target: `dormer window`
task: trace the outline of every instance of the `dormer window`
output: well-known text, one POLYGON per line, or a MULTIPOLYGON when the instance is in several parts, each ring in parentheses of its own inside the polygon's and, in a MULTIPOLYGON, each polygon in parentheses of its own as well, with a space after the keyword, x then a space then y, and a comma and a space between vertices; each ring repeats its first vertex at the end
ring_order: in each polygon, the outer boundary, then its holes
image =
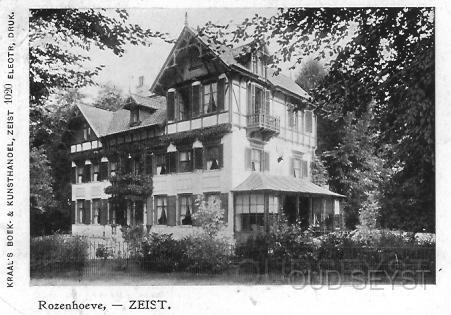
POLYGON ((139 115, 139 110, 138 108, 134 108, 130 110, 130 126, 135 126, 140 124, 139 115))

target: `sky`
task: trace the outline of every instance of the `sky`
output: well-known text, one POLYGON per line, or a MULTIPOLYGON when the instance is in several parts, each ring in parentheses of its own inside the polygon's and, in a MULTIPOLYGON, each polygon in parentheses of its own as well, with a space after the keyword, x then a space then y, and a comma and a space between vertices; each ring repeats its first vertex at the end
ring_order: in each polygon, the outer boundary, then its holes
MULTIPOLYGON (((121 57, 116 56, 111 52, 94 49, 89 53, 93 64, 104 64, 105 68, 95 80, 100 84, 110 83, 121 89, 126 93, 131 85, 131 88, 137 84, 139 76, 144 76, 145 80, 144 84, 149 87, 159 72, 173 45, 165 43, 161 40, 155 39, 150 47, 127 45, 125 54, 121 57)), ((169 33, 170 37, 176 39, 183 28, 185 20, 185 12, 188 16, 188 24, 193 30, 209 21, 220 24, 236 24, 242 22, 246 17, 250 18, 256 14, 263 16, 269 17, 273 15, 277 12, 277 8, 210 8, 166 9, 150 8, 148 9, 128 9, 130 17, 129 22, 151 30, 169 33)), ((98 87, 88 87, 83 91, 90 96, 95 97, 98 87)))

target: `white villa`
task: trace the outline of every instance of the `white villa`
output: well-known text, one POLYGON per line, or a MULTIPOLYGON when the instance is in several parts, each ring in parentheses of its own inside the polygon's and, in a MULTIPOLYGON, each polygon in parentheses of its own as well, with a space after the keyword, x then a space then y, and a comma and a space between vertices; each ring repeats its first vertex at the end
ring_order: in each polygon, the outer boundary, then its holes
POLYGON ((253 234, 268 231, 273 221, 282 213, 293 223, 327 229, 337 229, 343 226, 341 203, 343 196, 313 184, 311 167, 317 143, 317 125, 312 106, 305 91, 289 78, 281 74, 275 76, 273 70, 266 66, 267 50, 253 51, 248 45, 233 49, 225 48, 220 52, 208 46, 207 41, 185 26, 157 77, 150 88, 150 96, 132 94, 118 111, 110 111, 82 104, 78 105, 79 115, 69 124, 73 137, 71 148, 72 172, 72 234, 93 236, 109 236, 117 232, 117 226, 124 225, 132 226, 141 225, 150 231, 184 235, 193 229, 191 215, 196 209, 195 200, 198 195, 219 199, 224 210, 227 230, 240 240, 253 234), (117 194, 107 194, 104 189, 112 184, 110 180, 118 176, 130 184, 127 190, 117 194), (150 179, 151 187, 141 186, 144 178, 150 179))

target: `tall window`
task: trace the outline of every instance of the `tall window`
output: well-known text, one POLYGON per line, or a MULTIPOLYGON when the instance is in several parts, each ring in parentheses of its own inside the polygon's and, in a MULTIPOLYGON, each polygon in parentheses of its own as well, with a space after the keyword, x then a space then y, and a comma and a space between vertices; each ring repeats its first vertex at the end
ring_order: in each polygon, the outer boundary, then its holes
POLYGON ((206 157, 206 169, 209 170, 213 170, 218 169, 221 167, 220 162, 220 147, 218 146, 214 146, 210 147, 207 147, 205 151, 206 157))
POLYGON ((86 122, 83 126, 83 138, 84 140, 88 140, 90 136, 91 132, 89 125, 86 122))
POLYGON ((192 219, 191 217, 193 209, 192 205, 192 196, 190 195, 183 195, 179 197, 179 205, 180 217, 180 221, 182 225, 192 225, 192 219))
POLYGON ((188 151, 183 151, 179 152, 179 171, 182 172, 187 172, 192 171, 192 151, 190 150, 188 151))
POLYGON ((77 200, 77 215, 78 213, 77 219, 77 223, 83 223, 84 205, 84 200, 77 200))
POLYGON ((82 166, 77 166, 77 183, 83 183, 83 177, 84 167, 82 166))
POLYGON ((166 154, 166 168, 168 173, 173 173, 177 172, 177 152, 169 152, 167 153, 166 154))
POLYGON ((293 176, 297 178, 304 178, 308 177, 308 162, 299 158, 293 158, 293 162, 292 160, 293 166, 293 176))
POLYGON ((185 120, 190 119, 191 115, 191 110, 190 106, 191 102, 190 97, 190 92, 191 86, 187 86, 182 88, 177 91, 177 99, 179 112, 178 119, 181 120, 185 120))
POLYGON ((203 169, 203 148, 196 148, 193 150, 194 154, 194 169, 203 169))
POLYGON ((167 173, 166 160, 165 154, 158 154, 155 156, 156 170, 158 175, 162 175, 167 173))
POLYGON ((156 196, 155 199, 156 208, 157 216, 157 221, 159 225, 167 225, 167 197, 165 196, 156 196))
POLYGON ((262 159, 262 151, 257 149, 251 149, 251 170, 254 171, 261 171, 262 159))
POLYGON ((93 199, 92 203, 93 215, 93 223, 95 224, 99 224, 100 222, 100 214, 101 210, 100 208, 101 206, 100 199, 93 199))
POLYGON ((91 180, 91 164, 85 164, 83 168, 83 182, 90 182, 91 180))
POLYGON ((218 83, 214 82, 213 83, 207 84, 203 86, 204 91, 203 94, 203 99, 204 113, 209 113, 216 112, 217 108, 216 102, 217 88, 217 84, 218 83))
POLYGON ((305 131, 308 133, 312 133, 313 131, 313 126, 312 128, 313 122, 313 115, 312 111, 306 111, 305 114, 305 131))
POLYGON ((288 108, 288 127, 291 128, 296 128, 297 126, 297 112, 295 112, 294 107, 291 105, 289 105, 288 108))

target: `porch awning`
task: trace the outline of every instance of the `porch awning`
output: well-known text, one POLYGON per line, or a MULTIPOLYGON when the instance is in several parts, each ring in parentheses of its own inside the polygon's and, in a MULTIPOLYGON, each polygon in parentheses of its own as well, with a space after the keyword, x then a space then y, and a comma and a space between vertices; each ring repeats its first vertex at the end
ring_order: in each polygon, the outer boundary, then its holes
POLYGON ((346 197, 343 195, 332 192, 325 188, 323 188, 308 181, 295 178, 294 177, 269 175, 257 172, 254 172, 232 191, 237 192, 253 191, 254 192, 259 191, 263 192, 265 191, 306 194, 339 197, 346 197))

